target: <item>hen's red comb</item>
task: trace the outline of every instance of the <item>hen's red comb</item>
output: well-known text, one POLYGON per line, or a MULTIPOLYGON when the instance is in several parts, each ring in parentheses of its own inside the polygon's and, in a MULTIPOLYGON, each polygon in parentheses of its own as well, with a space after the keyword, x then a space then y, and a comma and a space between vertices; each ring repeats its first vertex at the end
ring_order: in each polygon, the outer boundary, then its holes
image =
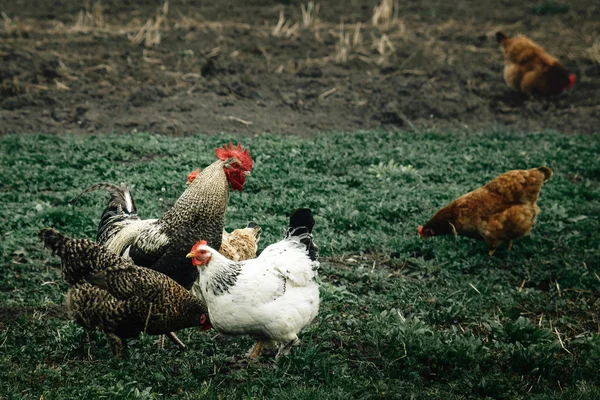
POLYGON ((221 160, 226 160, 230 158, 235 158, 239 160, 242 164, 244 170, 249 171, 252 169, 253 162, 251 157, 247 149, 243 149, 239 142, 236 148, 230 141, 229 148, 226 143, 221 149, 221 147, 216 149, 216 156, 221 160))
POLYGON ((208 245, 206 241, 204 240, 200 240, 192 247, 191 252, 195 252, 198 248, 202 246, 206 246, 208 245))
POLYGON ((576 82, 576 78, 575 74, 570 74, 569 76, 570 86, 573 86, 576 82))

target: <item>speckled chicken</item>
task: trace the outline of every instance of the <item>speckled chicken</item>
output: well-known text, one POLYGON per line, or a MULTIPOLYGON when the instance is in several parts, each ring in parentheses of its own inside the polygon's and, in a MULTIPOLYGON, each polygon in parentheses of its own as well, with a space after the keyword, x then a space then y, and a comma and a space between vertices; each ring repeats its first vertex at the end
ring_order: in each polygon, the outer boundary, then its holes
MULTIPOLYGON (((219 249, 219 252, 226 257, 234 261, 241 261, 255 258, 261 233, 261 228, 255 222, 250 222, 245 229, 236 229, 229 234, 224 228, 223 232, 221 245, 219 249)), ((188 175, 186 184, 189 185, 195 180, 201 170, 199 169, 193 171, 188 175)))
POLYGON ((288 231, 284 239, 267 247, 257 258, 240 262, 231 261, 207 245, 205 241, 200 241, 193 247, 188 255, 192 260, 193 265, 198 266, 201 272, 192 290, 200 292, 208 307, 212 325, 218 331, 225 334, 239 335, 249 334, 258 341, 250 351, 249 358, 259 357, 264 344, 269 347, 279 344, 278 356, 287 353, 298 340, 297 334, 316 317, 319 307, 319 288, 315 280, 319 264, 317 260, 319 248, 313 243, 312 230, 314 220, 309 209, 299 209, 292 212, 288 231))
MULTIPOLYGON (((143 332, 153 335, 170 333, 184 328, 195 327, 210 328, 206 305, 196 298, 187 290, 164 274, 149 269, 136 266, 130 261, 115 254, 111 251, 86 239, 71 239, 51 228, 44 228, 38 233, 45 246, 61 258, 61 267, 64 279, 69 285, 66 302, 70 316, 82 327, 93 330, 97 329, 106 333, 111 340, 113 351, 118 357, 122 356, 125 339, 135 337, 143 332)), ((184 345, 172 334, 168 336, 179 345, 184 345)))
POLYGON ((252 160, 247 150, 243 150, 239 143, 237 147, 231 145, 216 149, 217 161, 202 170, 170 209, 159 219, 151 219, 143 220, 138 217, 135 202, 128 189, 125 185, 100 184, 94 185, 84 191, 80 196, 91 191, 103 189, 109 191, 111 198, 101 217, 97 237, 97 242, 120 255, 131 258, 136 265, 147 267, 165 273, 187 289, 191 288, 198 275, 197 269, 189 269, 189 261, 184 258, 192 245, 202 238, 215 248, 221 247, 224 218, 229 199, 229 184, 233 190, 242 191, 245 179, 252 168, 252 160))
POLYGON ((500 175, 482 187, 463 195, 447 206, 441 209, 423 226, 419 226, 418 232, 423 237, 446 235, 453 233, 485 241, 492 255, 501 243, 508 241, 510 250, 513 240, 528 235, 534 224, 537 215, 540 211, 537 202, 542 185, 552 176, 552 170, 546 167, 542 167, 526 170, 512 170, 500 175))

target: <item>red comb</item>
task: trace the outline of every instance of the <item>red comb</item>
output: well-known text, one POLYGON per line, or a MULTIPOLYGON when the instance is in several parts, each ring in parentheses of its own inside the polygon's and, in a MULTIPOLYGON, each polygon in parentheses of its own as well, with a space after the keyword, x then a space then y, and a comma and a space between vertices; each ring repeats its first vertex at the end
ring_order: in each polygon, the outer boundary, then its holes
POLYGON ((576 78, 575 74, 570 74, 569 76, 570 86, 573 86, 576 82, 576 78))
POLYGON ((207 242, 204 240, 200 240, 192 247, 191 252, 195 252, 199 247, 203 246, 207 246, 207 242))
POLYGON ((221 160, 226 160, 230 158, 235 158, 239 160, 242 164, 244 170, 249 171, 252 169, 253 162, 251 157, 247 149, 243 149, 239 142, 236 148, 230 141, 229 148, 226 143, 221 149, 221 147, 216 149, 216 156, 221 160))
POLYGON ((418 231, 419 235, 423 235, 423 228, 424 230, 423 226, 419 225, 418 227, 418 231))

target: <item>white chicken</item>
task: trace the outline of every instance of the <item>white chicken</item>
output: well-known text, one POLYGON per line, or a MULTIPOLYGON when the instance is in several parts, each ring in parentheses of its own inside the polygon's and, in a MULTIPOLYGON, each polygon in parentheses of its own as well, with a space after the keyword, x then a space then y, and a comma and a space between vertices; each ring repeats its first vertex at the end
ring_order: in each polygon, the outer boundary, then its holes
POLYGON ((260 354, 264 345, 268 347, 279 344, 278 356, 289 353, 290 349, 298 340, 297 334, 316 317, 319 307, 319 288, 314 279, 319 265, 317 260, 318 248, 313 242, 312 231, 314 221, 310 209, 297 209, 291 215, 289 228, 284 239, 267 247, 257 258, 240 262, 230 260, 201 241, 194 245, 187 257, 192 259, 193 265, 198 267, 200 274, 194 286, 200 291, 207 305, 212 326, 221 333, 235 335, 249 335, 258 340, 247 356, 255 360, 260 354))

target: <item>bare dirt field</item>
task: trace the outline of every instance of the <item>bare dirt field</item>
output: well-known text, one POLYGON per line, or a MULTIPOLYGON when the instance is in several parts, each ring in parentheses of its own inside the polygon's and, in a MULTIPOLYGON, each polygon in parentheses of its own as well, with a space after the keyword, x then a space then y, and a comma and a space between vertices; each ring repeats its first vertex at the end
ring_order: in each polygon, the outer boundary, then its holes
POLYGON ((296 1, 250 0, 172 0, 167 4, 157 1, 16 0, 2 2, 0 24, 0 133, 19 132, 118 132, 147 131, 177 135, 224 132, 245 134, 272 133, 307 135, 319 131, 348 131, 381 127, 385 129, 428 129, 474 131, 500 126, 526 131, 550 129, 571 133, 593 133, 600 125, 600 3, 586 0, 529 2, 510 0, 488 2, 472 0, 451 2, 443 0, 397 1, 390 10, 376 8, 380 0, 321 1, 318 5, 296 1), (510 34, 525 33, 540 43, 578 76, 575 89, 556 97, 528 99, 510 91, 502 80, 502 58, 493 34, 501 28, 510 34))

